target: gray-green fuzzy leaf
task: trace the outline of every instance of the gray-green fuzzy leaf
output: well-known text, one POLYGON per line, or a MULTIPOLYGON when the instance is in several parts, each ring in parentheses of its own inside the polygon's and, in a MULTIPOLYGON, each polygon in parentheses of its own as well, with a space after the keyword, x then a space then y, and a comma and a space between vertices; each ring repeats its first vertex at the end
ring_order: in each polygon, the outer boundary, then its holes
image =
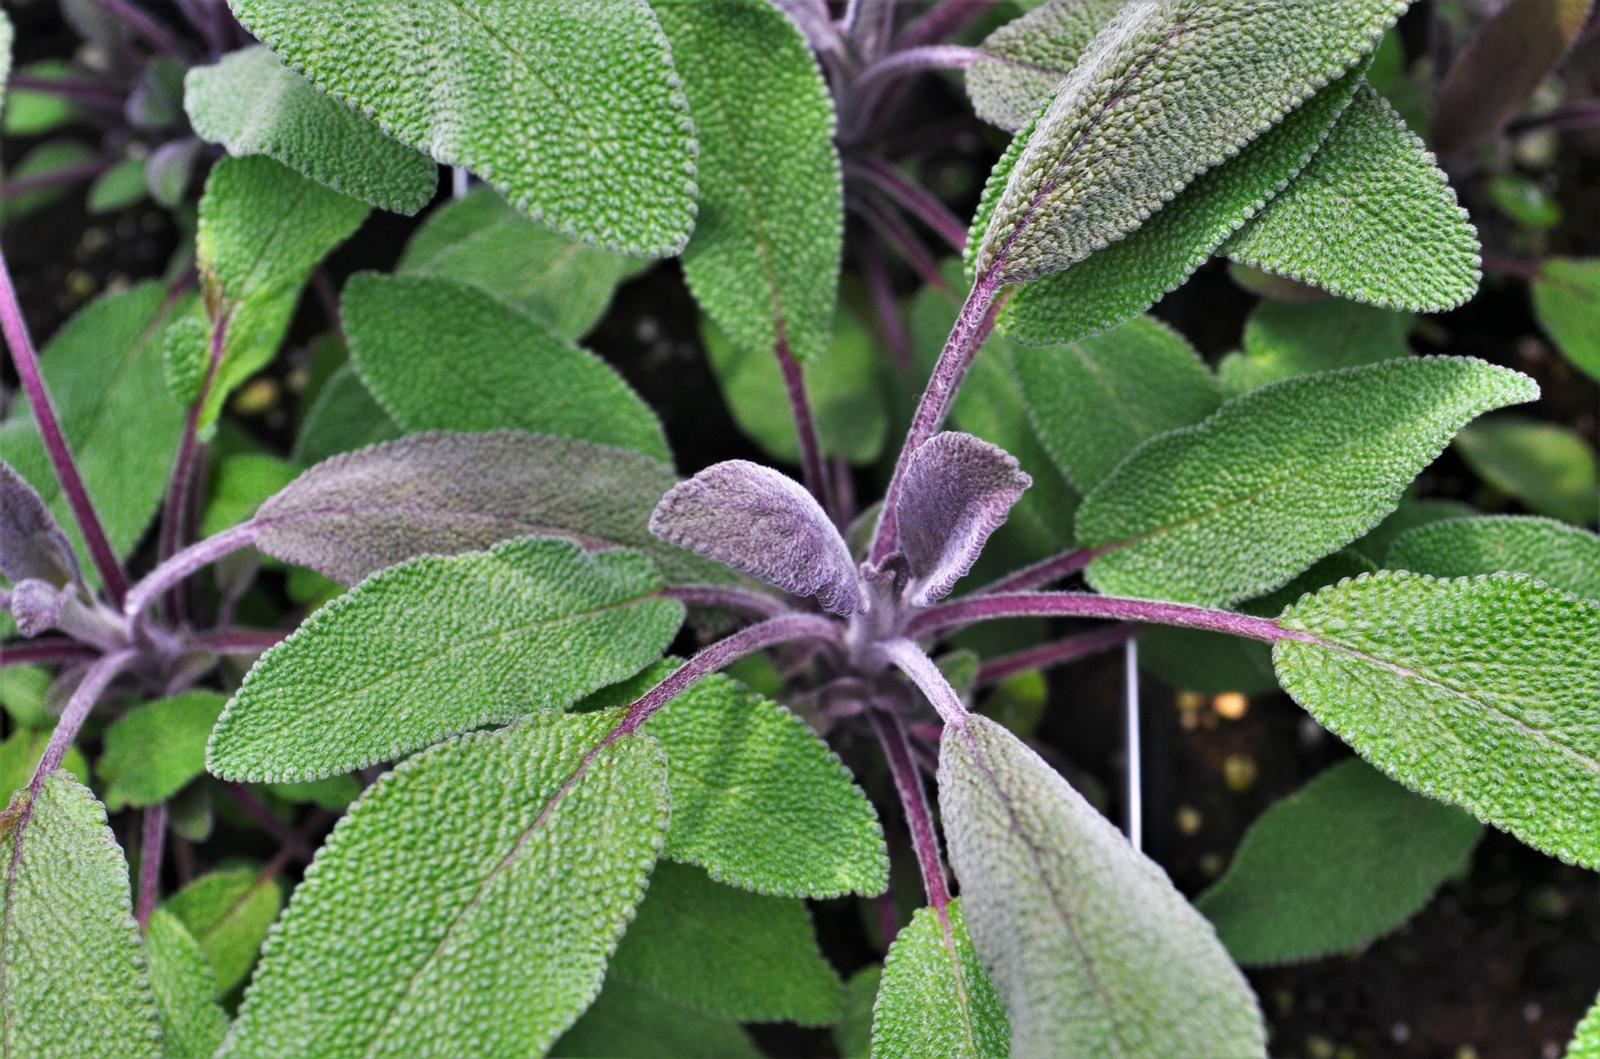
POLYGON ((1162 0, 1127 6, 1095 38, 1040 118, 1007 183, 977 256, 978 272, 1017 283, 1064 269, 1127 234, 1203 172, 1227 160, 1315 92, 1359 63, 1406 6, 1403 0, 1367 0, 1331 5, 1269 0, 1246 4, 1218 4, 1194 0, 1162 0))
POLYGON ((1475 416, 1505 404, 1536 399, 1537 386, 1519 373, 1470 358, 1433 357, 1407 359, 1286 380, 1230 401, 1205 422, 1151 439, 1134 452, 1084 500, 1076 523, 1080 546, 1112 549, 1092 562, 1086 575, 1100 591, 1210 605, 1228 604, 1278 587, 1316 559, 1357 538, 1393 510, 1406 484, 1441 452, 1453 433, 1475 416))
POLYGON ((967 930, 959 897, 944 909, 949 928, 934 908, 919 909, 889 948, 873 1010, 871 1055, 877 1059, 921 1059, 928 1056, 979 1058, 1010 1054, 1010 1029, 1001 1002, 980 963, 967 930))
POLYGON ((1600 535, 1552 519, 1527 516, 1484 516, 1443 521, 1418 527, 1401 535, 1390 550, 1384 566, 1439 577, 1458 577, 1503 572, 1528 574, 1556 587, 1590 599, 1600 599, 1600 535))
POLYGON ((1210 926, 1180 895, 1160 867, 1139 852, 1050 766, 997 723, 971 714, 964 731, 947 725, 940 743, 939 798, 952 863, 962 887, 964 911, 974 945, 1010 1016, 1013 1056, 1265 1056, 1265 1033, 1255 999, 1210 926))
POLYGON ((151 917, 145 937, 151 987, 156 1002, 163 1033, 165 1059, 206 1059, 215 1054, 227 1031, 228 1018, 216 1001, 216 979, 199 944, 181 921, 169 911, 158 908, 151 917))
POLYGON ((1027 123, 1053 96, 1102 27, 1124 6, 1124 0, 1049 0, 1032 11, 999 27, 984 40, 977 56, 966 72, 966 89, 978 117, 1011 132, 1027 123))
POLYGON ((766 0, 721 0, 717 3, 666 3, 655 6, 693 115, 698 142, 699 218, 683 255, 684 276, 697 301, 741 349, 771 355, 780 341, 802 362, 821 354, 830 337, 843 241, 843 189, 833 137, 835 121, 831 97, 804 37, 787 15, 766 0))
POLYGON ((204 772, 206 741, 225 704, 224 695, 199 689, 141 706, 123 715, 106 728, 103 738, 104 748, 96 763, 96 774, 105 785, 105 802, 114 811, 128 806, 143 807, 164 802, 204 772))
POLYGON ((617 285, 650 263, 569 240, 525 217, 490 188, 477 188, 431 212, 411 238, 395 272, 402 274, 440 277, 471 285, 541 320, 560 336, 576 340, 589 331, 603 315, 617 285))
POLYGON ((567 236, 626 252, 660 257, 680 252, 694 224, 696 143, 667 40, 645 0, 549 0, 538 4, 499 1, 469 8, 447 0, 426 0, 397 13, 389 8, 331 0, 229 0, 242 24, 321 90, 374 120, 384 132, 448 165, 463 165, 505 194, 518 208, 567 236))
POLYGON ((62 771, 50 774, 35 798, 21 791, 0 819, 0 863, 9 867, 0 877, 0 1044, 7 1055, 104 1059, 156 1059, 162 1055, 162 1037, 131 902, 126 862, 107 823, 104 809, 87 789, 62 771))
POLYGON ((1231 398, 1270 383, 1299 375, 1363 365, 1411 355, 1407 340, 1413 316, 1347 301, 1331 300, 1310 303, 1262 302, 1247 319, 1240 352, 1229 354, 1219 363, 1218 374, 1225 394, 1231 398))
POLYGON ((656 597, 663 583, 645 556, 624 551, 589 554, 568 541, 527 537, 488 550, 451 557, 424 556, 374 575, 317 612, 294 633, 263 655, 226 708, 212 735, 206 765, 219 777, 257 781, 306 781, 387 761, 455 734, 533 712, 563 709, 591 691, 632 675, 658 657, 682 623, 682 605, 656 597))
POLYGON ((660 425, 654 414, 612 367, 524 313, 475 288, 446 279, 362 273, 347 283, 340 303, 352 361, 363 382, 394 421, 407 431, 438 429, 474 431, 516 428, 634 449, 666 462, 671 457, 660 425))
POLYGON ((1290 608, 1278 622, 1284 629, 1310 635, 1307 641, 1283 639, 1274 646, 1274 662, 1282 686, 1317 719, 1383 772, 1419 793, 1465 808, 1475 816, 1562 860, 1592 868, 1600 866, 1600 728, 1593 723, 1600 685, 1600 606, 1525 577, 1505 574, 1448 580, 1401 572, 1382 572, 1326 589, 1290 608))
POLYGON ((1339 296, 1393 309, 1440 312, 1465 302, 1476 292, 1480 274, 1476 232, 1430 152, 1387 102, 1364 83, 1329 134, 1321 151, 1257 219, 1230 239, 1222 251, 1232 260, 1322 288, 1339 296))
POLYGON ((216 996, 223 997, 244 981, 254 964, 261 944, 284 903, 284 883, 275 875, 264 875, 257 866, 235 866, 218 869, 194 880, 165 901, 161 907, 179 919, 197 941, 215 975, 216 996))
POLYGON ((384 135, 370 120, 312 87, 303 77, 283 65, 267 47, 254 46, 226 55, 217 64, 190 69, 184 81, 184 107, 196 133, 209 142, 223 145, 234 156, 263 154, 334 190, 377 207, 409 215, 425 206, 437 190, 437 166, 430 158, 384 135))
POLYGON ((1303 961, 1352 950, 1401 926, 1428 903, 1442 884, 1462 869, 1481 834, 1482 826, 1467 813, 1409 792, 1357 759, 1348 759, 1325 771, 1298 791, 1269 808, 1248 830, 1226 874, 1196 901, 1196 907, 1212 921, 1231 955, 1245 966, 1303 961))
POLYGON ((335 827, 267 941, 262 961, 220 1055, 227 1056, 525 1055, 543 1052, 598 994, 606 963, 641 898, 666 829, 669 811, 665 759, 652 740, 633 736, 602 744, 617 714, 540 717, 493 733, 473 733, 416 756, 377 781, 335 827))
POLYGON ((1092 490, 1140 442, 1166 431, 1198 422, 1216 410, 1220 400, 1217 381, 1182 335, 1150 316, 1132 319, 1112 331, 1057 347, 1016 349, 1013 358, 1034 429, 1066 478, 1080 491, 1092 490))

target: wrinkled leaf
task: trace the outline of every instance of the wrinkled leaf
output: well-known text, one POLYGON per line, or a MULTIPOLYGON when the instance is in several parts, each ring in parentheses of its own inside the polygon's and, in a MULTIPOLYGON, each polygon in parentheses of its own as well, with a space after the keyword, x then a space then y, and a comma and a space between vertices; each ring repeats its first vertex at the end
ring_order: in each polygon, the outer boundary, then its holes
POLYGON ((1472 576, 1502 571, 1531 575, 1553 586, 1590 599, 1600 599, 1600 535, 1547 518, 1516 516, 1484 516, 1444 521, 1418 527, 1400 536, 1388 553, 1385 567, 1444 577, 1472 576))
POLYGON ((128 806, 145 807, 164 802, 204 772, 206 741, 226 702, 224 695, 202 690, 188 692, 135 708, 108 726, 103 736, 104 748, 96 763, 96 774, 104 785, 107 808, 116 811, 128 806))
POLYGON ((925 606, 947 595, 974 564, 991 534, 1004 523, 1010 509, 1032 483, 1015 459, 1001 449, 969 434, 947 431, 932 436, 913 453, 907 464, 898 500, 900 544, 913 579, 907 590, 913 606, 925 606))
POLYGON ((975 111, 982 119, 1009 131, 1016 131, 1033 118, 1043 104, 1051 100, 1097 33, 1123 7, 1123 0, 1048 0, 1030 12, 999 27, 984 40, 972 64, 966 70, 966 87, 975 111))
POLYGON ((1600 1059, 1600 997, 1577 1028, 1573 1040, 1569 1043, 1564 1059, 1600 1059))
POLYGON ((872 1017, 872 1055, 878 1059, 919 1059, 926 1056, 968 1056, 978 1058, 1010 1054, 1010 1030, 1001 1002, 980 963, 965 925, 959 897, 945 908, 948 929, 934 908, 921 909, 897 936, 886 957, 872 1017))
POLYGON ((1433 499, 1419 500, 1408 494, 1402 496, 1395 510, 1374 528, 1351 544, 1349 548, 1358 552, 1376 564, 1384 564, 1394 543, 1403 534, 1414 528, 1440 521, 1474 516, 1478 513, 1470 505, 1457 501, 1433 499))
POLYGON ((1580 525, 1592 523, 1600 516, 1600 459, 1582 435, 1564 425, 1515 416, 1497 416, 1462 431, 1454 441, 1456 451, 1478 475, 1495 488, 1523 502, 1531 511, 1580 525))
POLYGON ((246 979, 269 928, 281 909, 285 896, 285 886, 277 876, 266 876, 255 866, 224 867, 195 879, 165 901, 161 907, 180 920, 199 944, 215 976, 216 996, 223 997, 246 979))

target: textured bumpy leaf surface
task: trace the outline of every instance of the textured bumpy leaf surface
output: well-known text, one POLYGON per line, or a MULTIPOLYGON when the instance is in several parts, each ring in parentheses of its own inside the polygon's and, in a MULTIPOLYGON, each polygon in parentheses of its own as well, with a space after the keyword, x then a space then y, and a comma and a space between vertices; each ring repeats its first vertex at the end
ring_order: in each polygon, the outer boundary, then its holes
POLYGON ((638 1059, 762 1059, 762 1054, 744 1031, 731 1022, 709 1018, 672 1003, 648 991, 610 977, 600 995, 577 1022, 556 1042, 549 1055, 574 1059, 597 1059, 626 1056, 638 1059))
POLYGON ((168 899, 161 907, 179 919, 199 944, 215 976, 217 997, 225 996, 246 979, 269 928, 284 902, 284 885, 277 876, 265 876, 254 866, 224 867, 196 879, 168 899))
POLYGON ((1483 830, 1476 820, 1460 810, 1413 794, 1355 758, 1331 767, 1294 794, 1270 807, 1248 830, 1227 873, 1195 902, 1213 923, 1232 956, 1245 966, 1308 960, 1355 949, 1401 926, 1427 903, 1443 883, 1462 869, 1483 830))
POLYGON ((606 963, 642 895, 668 823, 666 761, 652 741, 634 736, 599 745, 620 717, 604 714, 542 717, 492 733, 472 733, 410 759, 375 783, 333 830, 272 933, 222 1055, 276 1057, 290 1055, 532 1054, 544 1051, 598 994, 606 963))
POLYGON ((898 502, 900 543, 912 580, 906 587, 910 604, 923 607, 947 595, 975 563, 990 535, 1005 522, 1008 512, 1032 482, 1020 469, 1017 460, 1001 449, 970 434, 946 430, 925 441, 908 460, 898 502))
POLYGON ((123 715, 109 726, 103 736, 104 750, 96 762, 97 775, 105 784, 105 805, 115 811, 127 806, 142 807, 162 803, 204 772, 206 743, 212 728, 225 705, 225 697, 212 691, 193 691, 141 706, 123 715))
POLYGON ((407 431, 438 429, 476 431, 515 428, 629 448, 665 461, 671 457, 657 417, 612 367, 533 318, 477 289, 444 279, 367 273, 354 277, 346 286, 340 305, 355 369, 386 412, 407 431))
POLYGON ((456 733, 537 711, 563 709, 590 692, 635 673, 658 657, 682 623, 683 607, 655 596, 663 584, 648 560, 633 552, 587 553, 568 541, 534 538, 507 542, 489 551, 444 558, 428 555, 379 573, 313 615, 296 632, 262 656, 226 709, 212 736, 207 763, 214 774, 232 779, 286 781, 314 779, 390 760, 456 733))
POLYGON ((822 353, 830 337, 843 238, 843 191, 833 136, 835 120, 831 98, 806 41, 789 17, 766 0, 722 0, 718 3, 668 3, 655 6, 692 112, 698 143, 699 215, 694 233, 683 253, 684 276, 697 301, 740 348, 769 354, 783 340, 802 362, 822 353))
POLYGON ((370 210, 365 204, 304 177, 268 157, 256 156, 240 158, 225 157, 213 168, 200 201, 196 251, 205 300, 214 327, 225 326, 223 358, 205 405, 203 423, 213 423, 229 393, 275 357, 311 269, 358 228, 370 210))
POLYGON ((1029 280, 1066 268, 1130 232, 1201 173, 1225 161, 1312 94, 1359 62, 1406 5, 1396 0, 1369 0, 1333 5, 1307 5, 1289 0, 1266 0, 1248 5, 1207 3, 1202 0, 1163 0, 1126 7, 1093 41, 1042 115, 1011 173, 977 257, 978 271, 1011 283, 1029 280))
POLYGON ((0 819, 0 863, 8 869, 0 878, 0 1030, 5 1055, 158 1059, 162 1054, 161 1033, 131 905, 127 866, 106 820, 105 811, 86 788, 59 770, 47 779, 32 805, 31 820, 21 827, 29 795, 20 793, 0 819))
POLYGON ((1108 333, 1054 347, 1017 350, 1013 358, 1034 429, 1065 476, 1080 490, 1093 489, 1139 443, 1155 435, 1200 421, 1216 410, 1220 399, 1216 380, 1186 340, 1171 328, 1150 316, 1131 320, 1108 333))
POLYGON ((1600 997, 1577 1028, 1565 1054, 1565 1059, 1600 1059, 1600 997))
POLYGON ((1241 351, 1224 357, 1217 370, 1225 395, 1233 397, 1282 379, 1310 373, 1364 365, 1411 355, 1406 339, 1413 320, 1412 315, 1341 300, 1310 303, 1264 302, 1246 320, 1241 351))
POLYGON ((1288 380, 1232 400, 1205 422, 1151 439, 1133 453, 1085 499, 1077 520, 1079 543, 1088 548, 1114 548, 1090 564, 1087 577, 1100 591, 1209 605, 1226 604, 1276 588, 1319 557, 1355 539, 1393 510, 1406 484, 1441 452, 1451 435, 1475 415, 1509 403, 1536 399, 1538 388, 1523 375, 1470 358, 1431 357, 1408 359, 1288 380))
POLYGON ((1600 514, 1600 458, 1582 435, 1565 425, 1505 414, 1476 424, 1456 437, 1454 447, 1471 468, 1490 485, 1522 501, 1531 511, 1579 524, 1592 523, 1600 514))
POLYGON ((533 535, 569 537, 590 548, 636 547, 650 555, 672 583, 727 580, 725 568, 662 542, 648 531, 649 517, 659 499, 678 481, 669 466, 636 452, 557 437, 508 431, 474 435, 425 432, 337 457, 307 471, 257 510, 258 547, 275 557, 316 570, 349 585, 378 570, 423 554, 445 555, 481 549, 515 537, 533 535))
POLYGON ((1401 535, 1417 527, 1451 519, 1473 517, 1478 513, 1469 505, 1459 501, 1431 499, 1421 500, 1405 494, 1391 514, 1366 534, 1351 544, 1351 549, 1360 553, 1380 566, 1385 562, 1391 548, 1401 535))
POLYGON ((810 913, 801 900, 758 895, 713 882, 699 869, 663 861, 656 865, 646 897, 611 961, 607 979, 631 984, 703 1015, 735 1021, 788 1021, 815 1026, 833 1024, 839 1012, 843 983, 818 949, 810 913))
MULTIPOLYGON (((32 779, 52 734, 48 728, 34 728, 16 727, 11 734, 0 746, 0 798, 7 802, 32 779)), ((61 767, 87 785, 89 779, 89 770, 87 761, 76 747, 69 749, 61 767)), ((16 672, 14 667, 7 672, 16 672)))
POLYGON ((986 121, 1013 132, 1023 126, 1051 99, 1097 33, 1123 7, 1123 0, 1049 0, 1032 11, 999 27, 984 40, 979 53, 966 72, 966 87, 976 113, 986 121))
POLYGON ((254 46, 224 56, 218 64, 190 69, 184 83, 184 106, 195 132, 209 142, 223 145, 234 156, 263 154, 330 188, 383 209, 414 215, 436 194, 438 169, 432 159, 384 135, 370 121, 313 88, 302 76, 287 68, 266 47, 254 46))
POLYGON ((1600 606, 1524 577, 1503 574, 1448 580, 1387 571, 1323 590, 1289 609, 1278 623, 1285 629, 1309 633, 1316 642, 1278 641, 1273 660, 1283 687, 1318 720, 1390 777, 1429 797, 1456 804, 1546 853, 1586 867, 1600 866, 1600 730, 1594 720, 1600 698, 1600 606))
MULTIPOLYGON (((888 887, 888 855, 878 814, 843 763, 806 723, 787 709, 720 674, 700 681, 647 721, 642 730, 659 741, 667 753, 674 815, 662 855, 705 868, 716 881, 769 895, 828 899, 852 892, 873 897, 888 887)), ((633 678, 593 694, 583 705, 594 708, 627 706, 660 682, 681 663, 667 659, 633 678)))
POLYGON ((162 1027, 164 1052, 167 1059, 206 1059, 215 1054, 227 1031, 228 1018, 216 1001, 215 977, 199 944, 180 920, 169 911, 157 909, 151 917, 145 939, 151 985, 162 1027))
POLYGON ((1338 296, 1396 309, 1437 312, 1463 303, 1477 291, 1480 255, 1475 231, 1423 142, 1409 130, 1387 101, 1364 83, 1334 126, 1320 152, 1258 219, 1231 238, 1222 250, 1230 259, 1322 288, 1338 296))
POLYGON ((662 498, 650 520, 650 531, 669 543, 743 571, 798 597, 815 597, 823 607, 844 617, 863 609, 864 603, 855 564, 843 539, 816 499, 800 484, 775 470, 740 459, 715 464, 676 486, 662 498))
MULTIPOLYGON (((162 374, 160 340, 165 289, 156 282, 99 298, 68 321, 41 352, 41 369, 66 438, 112 547, 120 555, 128 554, 144 534, 164 495, 185 412, 168 397, 162 374)), ((77 549, 87 578, 95 575, 26 402, 19 398, 0 430, 0 448, 5 460, 40 494, 77 549)))
POLYGON ((1595 380, 1600 382, 1600 259, 1547 258, 1541 265, 1538 277, 1531 286, 1534 310, 1541 326, 1556 343, 1563 355, 1575 366, 1595 380))
POLYGON ((1002 727, 980 715, 971 715, 965 732, 947 725, 940 743, 939 798, 952 863, 962 887, 964 912, 973 943, 1007 1011, 1012 1032, 1012 1054, 1021 1057, 1068 1056, 1265 1055, 1265 1033, 1255 999, 1210 926, 1180 895, 1160 867, 1131 847, 1123 836, 1051 767, 1002 727))
POLYGON ((464 166, 501 191, 520 209, 565 235, 626 252, 665 257, 681 250, 694 222, 696 140, 667 42, 646 0, 556 0, 532 5, 506 0, 466 7, 449 0, 426 0, 397 15, 387 8, 325 0, 231 0, 230 6, 243 25, 321 90, 372 118, 387 134, 447 164, 464 166))
POLYGON ((1547 518, 1514 516, 1485 516, 1444 521, 1418 527, 1402 535, 1390 550, 1384 567, 1443 577, 1455 577, 1504 572, 1526 574, 1588 599, 1600 599, 1600 535, 1547 518))
POLYGON ((878 1059, 917 1059, 928 1056, 979 1058, 1010 1054, 1010 1028, 995 989, 985 973, 967 931, 960 898, 948 904, 949 938, 934 908, 917 910, 908 926, 899 932, 887 956, 873 1011, 871 1054, 878 1059))
POLYGON ((479 188, 431 212, 411 238, 396 270, 400 274, 440 277, 473 286, 537 318, 562 337, 577 339, 590 330, 604 313, 618 284, 649 263, 570 240, 528 219, 491 188, 479 188))

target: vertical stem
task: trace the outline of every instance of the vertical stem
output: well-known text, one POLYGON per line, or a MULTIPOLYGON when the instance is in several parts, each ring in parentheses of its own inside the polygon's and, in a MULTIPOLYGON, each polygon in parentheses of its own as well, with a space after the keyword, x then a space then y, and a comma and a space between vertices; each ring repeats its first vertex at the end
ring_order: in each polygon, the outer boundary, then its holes
POLYGON ((31 815, 32 806, 49 775, 59 768, 93 707, 116 677, 139 658, 139 651, 126 649, 102 657, 91 666, 71 696, 58 721, 29 785, 29 802, 23 817, 24 823, 31 815))
MULTIPOLYGON (((189 408, 163 509, 158 557, 163 562, 175 555, 183 543, 184 526, 197 490, 197 467, 203 444, 199 439, 199 423, 220 366, 228 328, 228 318, 224 317, 214 325, 209 345, 209 356, 206 377, 199 393, 189 408)), ((167 600, 175 614, 181 609, 182 595, 174 590, 167 600)))
POLYGON ((99 6, 122 21, 139 36, 158 49, 181 57, 187 50, 185 44, 167 27, 127 0, 96 0, 99 6))
POLYGON ((127 589, 126 579, 90 499, 61 428, 41 375, 37 355, 26 325, 4 255, 0 252, 0 322, 22 385, 54 470, 84 538, 107 593, 116 605, 121 605, 127 589))
POLYGON ((940 236, 958 253, 964 252, 967 241, 967 228, 942 202, 926 189, 906 177, 893 167, 872 158, 860 162, 846 162, 845 167, 847 175, 854 176, 868 183, 904 210, 917 218, 940 236))
POLYGON ((865 240, 860 250, 863 277, 883 329, 885 341, 896 369, 901 372, 908 372, 912 365, 912 355, 907 334, 881 252, 875 243, 865 240))
POLYGON ((906 29, 899 42, 900 46, 909 48, 949 39, 997 4, 1000 0, 946 0, 942 4, 906 29))
POLYGON ((942 915, 950 900, 947 880, 926 792, 912 758, 904 727, 900 720, 875 707, 868 710, 875 732, 885 752, 904 813, 914 849, 917 855, 929 904, 942 915))
POLYGON ((138 902, 136 917, 141 931, 146 931, 157 902, 168 815, 167 805, 163 802, 149 807, 143 811, 138 902))
POLYGON ((1124 670, 1127 808, 1128 835, 1134 850, 1142 849, 1142 779, 1139 684, 1136 639, 1128 638, 1124 646, 1124 670))
POLYGON ((837 513, 830 483, 823 460, 818 432, 805 385, 803 370, 791 351, 785 331, 780 321, 775 351, 783 376, 787 396, 795 423, 805 484, 830 516, 837 513))

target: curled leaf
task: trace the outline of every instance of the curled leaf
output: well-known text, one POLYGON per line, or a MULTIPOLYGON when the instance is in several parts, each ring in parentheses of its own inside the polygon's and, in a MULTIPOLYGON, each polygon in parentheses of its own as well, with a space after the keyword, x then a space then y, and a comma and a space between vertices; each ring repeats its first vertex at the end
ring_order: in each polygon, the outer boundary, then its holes
POLYGON ((990 535, 1004 523, 1011 508, 1030 485, 1032 479, 1021 470, 1016 459, 998 447, 967 433, 943 432, 926 441, 909 460, 897 504, 901 546, 915 580, 909 590, 912 604, 923 607, 947 595, 976 561, 990 535))
POLYGON ((29 578, 59 585, 79 580, 79 571, 72 545, 36 490, 7 464, 0 461, 0 572, 15 584, 29 578))

